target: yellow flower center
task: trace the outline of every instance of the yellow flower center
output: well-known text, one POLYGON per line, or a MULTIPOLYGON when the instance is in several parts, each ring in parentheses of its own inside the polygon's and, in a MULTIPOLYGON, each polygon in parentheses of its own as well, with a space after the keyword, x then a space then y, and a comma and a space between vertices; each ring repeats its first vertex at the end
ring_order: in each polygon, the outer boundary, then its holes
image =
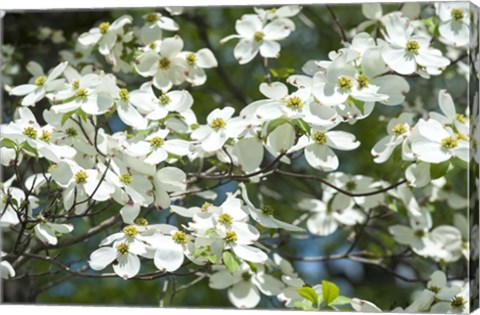
POLYGON ((262 32, 258 31, 254 33, 254 41, 257 42, 261 42, 264 38, 265 34, 262 32))
POLYGON ((353 87, 353 83, 351 79, 347 77, 344 76, 339 78, 337 83, 340 88, 341 89, 347 91, 352 89, 353 87))
POLYGON ((51 139, 51 134, 50 132, 46 130, 42 130, 42 135, 40 136, 40 140, 44 141, 45 142, 49 142, 51 139))
POLYGON ((81 170, 76 173, 74 177, 76 183, 78 184, 86 182, 87 178, 88 180, 88 175, 85 171, 81 170))
POLYGON ((194 66, 195 65, 197 61, 197 57, 195 53, 191 53, 187 55, 186 60, 187 64, 192 65, 190 66, 194 66))
POLYGON ((173 234, 172 238, 176 243, 184 245, 187 244, 188 241, 188 237, 185 232, 181 231, 177 231, 173 234))
POLYGON ((117 245, 116 249, 119 254, 124 255, 128 254, 129 250, 129 244, 127 243, 122 243, 118 245, 117 245))
POLYGON ((147 219, 146 221, 146 219, 142 217, 139 217, 134 220, 134 222, 135 224, 141 226, 147 226, 149 223, 147 219))
POLYGON ((34 85, 41 86, 46 82, 47 78, 48 77, 43 76, 41 76, 37 78, 36 79, 34 83, 36 84, 34 85))
POLYGON ((158 67, 163 70, 168 70, 170 68, 171 62, 168 58, 164 57, 158 61, 158 67))
POLYGON ((451 17, 456 21, 462 20, 464 17, 464 11, 460 9, 452 9, 451 12, 451 17))
POLYGON ((135 226, 131 225, 130 225, 123 228, 123 233, 128 237, 133 237, 137 235, 138 234, 138 230, 135 226))
POLYGON ((150 140, 150 146, 155 149, 156 149, 162 146, 165 142, 165 140, 163 138, 159 137, 155 137, 150 140))
POLYGON ((415 54, 416 53, 417 53, 420 47, 419 43, 417 41, 413 40, 406 42, 406 49, 407 51, 415 54))
POLYGON ((264 205, 261 209, 264 214, 269 215, 273 215, 275 211, 275 209, 270 205, 264 205))
POLYGON ((236 232, 232 231, 227 231, 224 239, 226 243, 232 243, 237 241, 238 239, 236 232))
POLYGON ((130 185, 132 183, 133 179, 131 175, 127 173, 123 173, 125 174, 121 174, 119 177, 120 182, 124 184, 125 185, 130 185))
POLYGON ((293 97, 289 97, 286 101, 286 106, 290 108, 295 110, 299 110, 303 108, 304 105, 300 97, 296 96, 291 96, 293 97))
POLYGON ((120 89, 119 92, 119 98, 123 101, 128 101, 129 97, 129 93, 127 89, 120 89))
POLYGON ((72 127, 70 127, 66 129, 65 132, 68 137, 74 137, 78 135, 77 131, 72 127))
POLYGON ((460 133, 456 133, 455 135, 457 140, 466 140, 468 139, 466 135, 465 137, 465 135, 460 133))
POLYGON ((452 137, 447 137, 441 141, 441 147, 444 149, 452 149, 457 147, 458 145, 458 140, 452 137))
POLYGON ((466 122, 466 117, 462 114, 456 114, 455 117, 456 120, 463 124, 466 122))
POLYGON ((368 76, 362 74, 358 76, 357 79, 359 89, 362 89, 368 86, 369 84, 369 80, 368 76))
POLYGON ((154 42, 150 42, 152 43, 148 43, 150 44, 148 45, 150 49, 154 49, 157 48, 157 44, 154 42))
POLYGON ((153 12, 148 14, 145 17, 145 21, 148 23, 154 23, 158 21, 159 19, 159 17, 157 13, 153 12))
POLYGON ((32 139, 36 139, 37 137, 37 131, 32 127, 26 127, 25 129, 24 127, 23 134, 26 136, 32 139))
POLYGON ((74 80, 72 83, 72 87, 75 91, 76 90, 78 89, 80 85, 80 81, 78 80, 74 80))
POLYGON ((326 137, 325 133, 320 132, 316 132, 313 137, 314 142, 320 145, 324 145, 327 141, 327 137, 326 137))
POLYGON ((159 96, 159 102, 163 105, 167 105, 171 100, 169 96, 165 94, 159 96))
POLYGON ((226 213, 224 213, 219 216, 218 221, 221 224, 227 226, 231 225, 233 221, 233 217, 230 215, 226 213))
POLYGON ((101 34, 106 34, 109 29, 110 25, 110 23, 106 22, 99 24, 99 30, 101 34))
POLYGON ((87 100, 88 95, 88 91, 85 89, 81 88, 77 90, 75 94, 77 99, 83 101, 87 100))
POLYGON ((212 204, 208 202, 204 202, 204 203, 201 208, 202 213, 203 212, 207 212, 210 206, 211 208, 212 204))
POLYGON ((401 123, 397 124, 392 128, 392 133, 396 136, 398 136, 406 133, 407 131, 407 127, 403 124, 399 124, 401 123))
POLYGON ((226 125, 225 121, 221 118, 217 118, 213 119, 210 125, 210 127, 216 130, 222 129, 226 127, 226 125))
POLYGON ((467 302, 466 299, 460 296, 456 296, 452 299, 451 304, 452 308, 456 309, 460 309, 464 307, 464 306, 467 302))

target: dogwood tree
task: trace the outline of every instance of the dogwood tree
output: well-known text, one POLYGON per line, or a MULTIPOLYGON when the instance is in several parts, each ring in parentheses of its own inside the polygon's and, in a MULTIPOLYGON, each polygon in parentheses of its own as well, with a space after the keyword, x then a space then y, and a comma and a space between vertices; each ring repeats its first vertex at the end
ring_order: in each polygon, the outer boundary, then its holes
MULTIPOLYGON (((391 6, 364 4, 358 14, 359 25, 349 29, 337 15, 339 8, 327 6, 305 7, 251 8, 243 15, 232 9, 236 20, 224 26, 225 37, 210 38, 205 18, 194 8, 170 8, 150 10, 144 14, 127 14, 78 30, 71 49, 63 50, 51 70, 34 60, 21 61, 31 77, 22 83, 7 70, 15 65, 3 50, 2 78, 12 116, 5 115, 1 129, 1 160, 3 172, 0 225, 2 229, 1 275, 6 290, 29 278, 30 302, 43 293, 81 278, 91 278, 90 286, 116 280, 155 288, 160 306, 172 305, 177 294, 216 290, 237 308, 273 307, 318 310, 437 312, 466 312, 477 303, 475 281, 468 276, 477 272, 478 250, 469 233, 478 233, 474 215, 468 217, 468 207, 478 203, 476 194, 468 195, 465 176, 478 167, 477 144, 478 95, 476 85, 478 12, 463 2, 391 6), (367 269, 395 281, 396 293, 403 302, 385 296, 381 288, 370 287, 367 295, 347 284, 348 270, 342 279, 333 270, 312 281, 303 262, 319 268, 342 266, 347 261, 359 273, 367 269), (298 26, 314 33, 321 22, 317 10, 328 17, 335 43, 328 54, 312 60, 294 56, 304 67, 291 69, 282 59, 293 43, 315 53, 316 46, 301 41, 298 26), (228 59, 238 72, 253 71, 257 93, 249 93, 235 74, 224 69, 228 59), (218 75, 226 88, 220 92, 208 85, 211 75, 218 75), (200 38, 184 37, 183 29, 194 25, 200 38)), ((45 37, 59 40, 60 34, 44 29, 45 37)), ((478 181, 470 176, 470 190, 475 191, 478 181)), ((369 288, 370 280, 367 275, 360 287, 369 288)), ((129 294, 118 286, 116 296, 129 294)), ((218 306, 213 298, 206 305, 218 306)))

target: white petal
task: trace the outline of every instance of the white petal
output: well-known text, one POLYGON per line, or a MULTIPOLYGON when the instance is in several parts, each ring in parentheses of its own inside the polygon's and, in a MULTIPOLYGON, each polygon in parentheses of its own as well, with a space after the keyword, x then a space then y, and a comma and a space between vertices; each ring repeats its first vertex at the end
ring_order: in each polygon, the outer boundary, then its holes
POLYGON ((90 267, 94 270, 101 270, 105 268, 110 264, 116 259, 117 250, 115 248, 109 247, 102 247, 93 252, 90 256, 90 260, 89 263, 90 267))
POLYGON ((332 150, 328 146, 324 145, 311 144, 305 148, 305 157, 307 161, 311 166, 320 170, 327 171, 332 171, 337 169, 339 164, 338 158, 332 150))
POLYGON ((385 62, 391 69, 400 74, 406 75, 414 73, 416 70, 416 62, 413 56, 406 53, 404 48, 399 47, 395 48, 387 45, 383 47, 382 52, 382 57, 385 62))
POLYGON ((123 209, 120 209, 120 213, 122 217, 122 219, 124 223, 133 224, 134 221, 138 216, 140 212, 140 205, 136 204, 126 204, 126 205, 121 208, 123 209))
POLYGON ((117 260, 117 264, 113 264, 113 268, 116 274, 125 279, 131 278, 135 276, 139 273, 141 265, 140 260, 137 256, 131 253, 126 254, 128 255, 122 255, 118 256, 117 260))
POLYGON ((228 295, 229 299, 235 307, 240 308, 253 308, 259 304, 260 300, 260 295, 258 291, 254 285, 251 282, 241 281, 228 290, 228 295))
POLYGON ((155 266, 160 270, 165 270, 169 272, 172 272, 180 268, 183 263, 184 259, 184 255, 183 251, 182 246, 176 243, 169 237, 163 238, 161 243, 155 252, 154 261, 155 266))
POLYGON ((252 262, 255 263, 265 263, 268 259, 268 257, 266 253, 255 247, 244 245, 234 245, 236 246, 232 246, 232 248, 235 254, 240 258, 246 261, 252 262))
POLYGON ((260 92, 268 98, 275 100, 280 100, 286 96, 288 95, 288 89, 286 85, 280 82, 276 82, 268 83, 265 82, 259 85, 260 92))
POLYGON ((197 65, 202 68, 212 68, 217 66, 217 61, 211 50, 204 48, 205 49, 201 49, 196 53, 197 59, 197 65))

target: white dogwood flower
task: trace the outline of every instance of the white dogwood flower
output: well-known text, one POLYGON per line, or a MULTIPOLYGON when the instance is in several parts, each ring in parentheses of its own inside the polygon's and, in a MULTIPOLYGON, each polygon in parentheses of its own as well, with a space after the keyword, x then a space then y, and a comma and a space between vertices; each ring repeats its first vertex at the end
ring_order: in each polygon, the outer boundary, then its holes
POLYGON ((65 234, 72 232, 74 228, 72 224, 64 224, 52 223, 46 220, 42 217, 40 217, 41 222, 35 225, 34 229, 36 237, 41 241, 46 244, 56 245, 58 241, 57 236, 58 233, 65 234))
POLYGON ((53 91, 57 91, 63 87, 64 83, 64 79, 57 79, 64 71, 68 64, 67 62, 63 62, 56 66, 47 76, 41 75, 35 78, 33 84, 26 84, 17 86, 13 88, 10 92, 11 95, 20 96, 26 96, 21 100, 21 105, 26 106, 32 106, 39 101, 44 98, 46 94, 53 91))
POLYGON ((284 286, 284 285, 281 281, 266 273, 265 267, 259 264, 254 272, 248 264, 243 264, 232 274, 223 267, 217 268, 216 272, 210 276, 209 282, 209 286, 214 289, 228 289, 228 298, 233 305, 238 308, 254 308, 260 301, 261 297, 260 292, 267 296, 271 296, 279 294, 284 286))
POLYGON ((240 39, 234 50, 234 55, 240 64, 245 64, 251 61, 258 53, 265 58, 278 58, 281 47, 277 41, 282 40, 289 36, 291 32, 296 28, 293 22, 287 18, 278 18, 265 25, 264 24, 258 15, 248 14, 237 20, 235 28, 238 34, 228 36, 221 40, 221 44, 233 39, 240 39))
POLYGON ((430 39, 417 35, 413 35, 414 28, 407 18, 403 17, 399 14, 395 12, 385 16, 383 19, 386 31, 385 38, 388 43, 382 47, 382 57, 386 64, 397 73, 404 75, 408 75, 416 72, 419 67, 424 67, 429 74, 437 74, 437 69, 442 69, 448 66, 450 63, 449 59, 445 58, 439 50, 430 47, 430 39), (430 71, 430 68, 435 69, 434 71, 430 71))
POLYGON ((131 16, 125 15, 120 17, 110 24, 109 22, 103 22, 97 27, 90 29, 89 33, 84 33, 79 36, 78 40, 82 45, 89 46, 93 46, 98 44, 99 52, 103 55, 107 55, 111 53, 111 51, 118 39, 124 35, 124 26, 132 23, 133 20, 131 16))
POLYGON ((440 34, 447 44, 449 44, 460 47, 468 45, 470 38, 470 6, 466 3, 436 3, 435 6, 436 12, 440 20, 438 30, 440 34))
POLYGON ((3 279, 8 279, 14 277, 15 275, 16 274, 14 269, 10 263, 3 258, 7 255, 5 252, 1 251, 0 271, 0 278, 3 279))
POLYGON ((162 38, 162 30, 173 31, 179 31, 179 25, 172 19, 161 14, 157 12, 152 12, 143 16, 145 23, 139 31, 140 37, 143 43, 148 44, 154 41, 158 40, 162 38))
POLYGON ((184 63, 183 68, 186 81, 190 82, 194 86, 198 86, 204 84, 206 81, 207 77, 204 69, 214 68, 218 66, 217 61, 212 51, 207 48, 203 48, 196 52, 184 51, 179 54, 184 63))

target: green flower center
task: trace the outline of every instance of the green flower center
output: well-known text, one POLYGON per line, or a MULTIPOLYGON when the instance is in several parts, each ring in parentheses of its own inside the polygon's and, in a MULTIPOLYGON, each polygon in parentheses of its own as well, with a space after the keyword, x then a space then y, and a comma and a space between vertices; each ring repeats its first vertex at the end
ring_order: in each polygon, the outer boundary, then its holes
POLYGON ((341 90, 348 91, 352 89, 353 87, 353 83, 351 79, 347 77, 343 76, 345 77, 340 77, 337 82, 337 83, 341 90))
POLYGON ((79 59, 83 57, 84 56, 83 53, 77 51, 73 53, 73 55, 75 59, 79 59))
POLYGON ((313 137, 313 139, 317 144, 322 145, 326 144, 327 140, 326 134, 322 132, 316 132, 313 137))
POLYGON ((117 245, 116 249, 119 254, 124 255, 128 254, 129 250, 129 246, 128 243, 120 243, 122 244, 117 245))
POLYGON ((76 91, 75 95, 77 99, 83 101, 87 100, 88 95, 88 91, 85 89, 81 88, 76 91))
POLYGON ((157 48, 157 44, 154 42, 152 42, 148 44, 148 47, 153 50, 153 49, 157 48))
POLYGON ((68 137, 74 137, 78 135, 77 131, 72 127, 70 127, 66 129, 65 132, 68 137))
POLYGON ((226 213, 224 213, 219 216, 218 221, 221 224, 227 226, 231 225, 233 221, 233 217, 230 215, 226 213))
POLYGON ((147 226, 149 223, 147 219, 146 221, 146 219, 142 217, 139 217, 134 220, 134 222, 135 224, 141 226, 147 226))
POLYGON ((42 135, 40 136, 40 140, 44 141, 45 142, 49 142, 51 139, 51 134, 50 132, 46 130, 42 130, 42 135))
POLYGON ((261 209, 264 214, 272 216, 274 214, 275 210, 271 205, 263 205, 261 209))
POLYGON ((232 231, 227 231, 224 239, 226 243, 232 243, 237 241, 238 239, 236 232, 232 231))
POLYGON ((35 85, 40 86, 41 86, 46 82, 47 78, 48 77, 42 76, 41 76, 37 78, 36 79, 34 83, 35 85))
POLYGON ((152 12, 152 13, 147 14, 145 17, 145 21, 148 23, 154 23, 158 21, 159 19, 159 17, 157 13, 152 12))
POLYGON ((362 74, 358 76, 357 79, 359 89, 362 89, 368 86, 369 84, 369 80, 368 76, 362 74))
POLYGON ((254 37, 253 37, 255 42, 261 42, 264 38, 265 34, 263 32, 259 31, 258 31, 254 33, 254 37))
POLYGON ((127 89, 120 89, 119 92, 119 98, 123 101, 128 101, 129 97, 129 93, 127 89))
POLYGON ((456 21, 462 20, 464 17, 464 11, 460 9, 452 9, 451 12, 451 17, 456 21))
POLYGON ((211 128, 217 130, 222 129, 226 127, 226 122, 221 118, 216 118, 214 119, 213 119, 210 125, 211 128))
POLYGON ((150 140, 150 146, 155 149, 156 149, 162 146, 165 142, 164 138, 159 137, 155 137, 150 140))
POLYGON ((75 90, 76 90, 78 89, 80 85, 80 81, 78 80, 74 80, 71 85, 73 86, 71 87, 75 90))
POLYGON ((466 122, 466 117, 462 114, 456 114, 455 117, 456 120, 463 124, 466 122))
POLYGON ((207 212, 210 206, 211 208, 212 204, 208 202, 204 202, 204 203, 201 208, 202 213, 203 212, 207 212))
POLYGON ((286 101, 286 106, 290 108, 295 110, 299 110, 303 108, 304 105, 300 97, 296 96, 291 96, 293 97, 289 97, 286 101))
POLYGON ((457 147, 458 145, 458 140, 452 137, 447 137, 441 141, 441 147, 444 149, 452 149, 457 147))
POLYGON ((357 183, 353 181, 348 181, 345 186, 346 190, 349 191, 354 191, 357 187, 357 183))
POLYGON ((407 132, 407 127, 403 124, 399 124, 401 123, 397 124, 392 128, 392 133, 397 136, 404 134, 407 132))
POLYGON ((432 286, 428 288, 429 290, 435 293, 438 293, 440 290, 440 288, 435 286, 432 286))
POLYGON ((74 179, 77 184, 84 183, 88 179, 88 175, 85 171, 81 170, 82 171, 78 171, 74 176, 74 179))
POLYGON ((197 61, 197 57, 195 53, 191 53, 187 55, 186 60, 187 64, 191 65, 189 66, 193 66, 195 65, 197 61))
POLYGON ((188 240, 188 237, 185 232, 181 231, 177 231, 173 234, 172 238, 176 243, 184 245, 187 244, 188 240))
POLYGON ((451 303, 451 307, 455 309, 459 309, 464 307, 464 306, 467 302, 465 298, 460 296, 456 296, 452 299, 451 303))
POLYGON ((123 229, 123 233, 128 237, 133 237, 137 235, 138 234, 138 230, 135 226, 131 225, 124 227, 123 229))
POLYGON ((406 42, 406 49, 408 52, 416 54, 418 51, 420 47, 419 43, 417 41, 413 40, 406 42))
POLYGON ((160 95, 158 99, 159 99, 159 102, 163 105, 167 105, 171 100, 169 96, 165 94, 161 95, 160 95))
POLYGON ((245 281, 249 281, 251 279, 252 275, 248 272, 244 272, 243 274, 242 272, 242 276, 241 274, 243 280, 245 281))
POLYGON ((110 23, 106 22, 104 22, 99 25, 99 30, 101 34, 106 34, 108 32, 110 25, 110 23))
POLYGON ((26 127, 25 129, 24 127, 23 134, 26 136, 32 139, 36 139, 37 137, 37 131, 32 127, 26 127))
POLYGON ((158 61, 158 67, 163 70, 168 70, 170 68, 171 62, 168 58, 164 57, 158 61))
POLYGON ((421 238, 425 236, 426 236, 427 233, 426 232, 424 229, 419 229, 415 231, 414 234, 416 237, 421 238))
POLYGON ((125 174, 121 174, 119 177, 120 182, 124 184, 125 185, 130 185, 132 183, 133 179, 131 175, 127 173, 123 173, 125 174))

